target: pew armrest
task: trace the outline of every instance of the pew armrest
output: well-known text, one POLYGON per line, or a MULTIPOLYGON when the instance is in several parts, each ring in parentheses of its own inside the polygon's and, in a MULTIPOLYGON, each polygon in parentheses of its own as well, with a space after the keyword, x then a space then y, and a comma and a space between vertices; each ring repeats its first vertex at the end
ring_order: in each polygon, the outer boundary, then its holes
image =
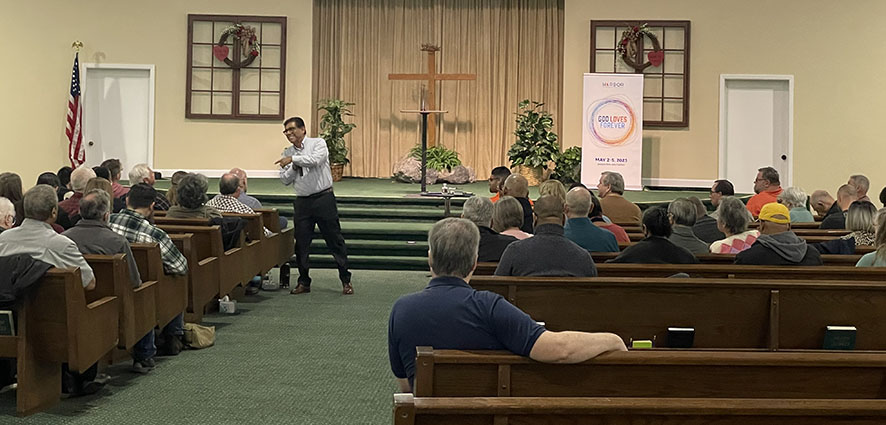
POLYGON ((145 281, 147 282, 142 282, 138 287, 133 289, 133 293, 137 293, 141 292, 145 290, 154 288, 157 283, 157 281, 145 281))
POLYGON ((106 305, 110 303, 113 305, 118 298, 114 296, 106 296, 94 301, 86 305, 87 309, 91 310, 95 310, 101 308, 106 305))

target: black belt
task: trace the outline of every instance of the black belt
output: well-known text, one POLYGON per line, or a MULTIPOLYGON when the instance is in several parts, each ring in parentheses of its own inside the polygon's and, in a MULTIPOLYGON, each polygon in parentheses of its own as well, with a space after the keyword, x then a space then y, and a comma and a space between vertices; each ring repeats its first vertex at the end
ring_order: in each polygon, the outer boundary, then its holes
POLYGON ((332 193, 333 192, 333 188, 331 187, 326 189, 325 189, 310 195, 302 196, 297 196, 297 198, 306 198, 310 199, 311 198, 315 198, 328 193, 332 193))

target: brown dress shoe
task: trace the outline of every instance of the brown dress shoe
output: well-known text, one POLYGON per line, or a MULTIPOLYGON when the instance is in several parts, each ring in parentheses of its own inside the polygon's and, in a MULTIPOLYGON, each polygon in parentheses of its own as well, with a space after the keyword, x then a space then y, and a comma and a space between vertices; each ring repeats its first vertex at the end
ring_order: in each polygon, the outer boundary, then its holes
POLYGON ((290 291, 290 294, 293 294, 298 295, 296 294, 310 293, 311 290, 310 287, 305 286, 301 284, 297 284, 295 288, 290 291))
POLYGON ((353 288, 350 283, 346 283, 348 284, 344 284, 343 287, 342 294, 345 295, 350 295, 354 294, 354 292, 353 288))

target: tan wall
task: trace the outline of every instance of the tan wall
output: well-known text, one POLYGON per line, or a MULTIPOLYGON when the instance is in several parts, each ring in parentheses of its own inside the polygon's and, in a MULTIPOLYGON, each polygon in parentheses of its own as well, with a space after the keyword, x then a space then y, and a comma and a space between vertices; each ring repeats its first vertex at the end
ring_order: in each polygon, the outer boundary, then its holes
POLYGON ((156 68, 155 106, 155 168, 224 169, 236 166, 247 169, 271 169, 286 142, 281 133, 281 123, 271 122, 185 120, 184 115, 184 96, 186 69, 187 13, 288 16, 287 31, 288 52, 285 110, 288 115, 311 116, 311 22, 312 0, 269 1, 199 0, 157 0, 144 2, 95 0, 52 0, 48 1, 5 1, 0 8, 0 23, 8 36, 4 45, 4 62, 0 70, 0 80, 4 101, 0 103, 0 145, 0 170, 20 172, 26 187, 31 186, 39 173, 66 165, 67 141, 64 136, 64 118, 73 57, 70 45, 76 38, 85 43, 80 62, 136 64, 154 64, 156 68))
POLYGON ((861 172, 871 177, 874 200, 886 181, 886 170, 879 157, 886 149, 881 139, 882 127, 881 115, 886 111, 886 79, 884 75, 886 52, 881 20, 886 14, 886 2, 879 0, 837 2, 828 0, 732 1, 691 0, 645 1, 621 4, 598 0, 565 0, 564 146, 580 145, 581 139, 582 73, 589 71, 590 21, 620 19, 691 20, 691 48, 690 127, 682 130, 650 130, 644 132, 644 177, 714 180, 718 175, 719 74, 789 74, 795 76, 793 182, 807 191, 823 187, 833 193, 852 173, 861 172))

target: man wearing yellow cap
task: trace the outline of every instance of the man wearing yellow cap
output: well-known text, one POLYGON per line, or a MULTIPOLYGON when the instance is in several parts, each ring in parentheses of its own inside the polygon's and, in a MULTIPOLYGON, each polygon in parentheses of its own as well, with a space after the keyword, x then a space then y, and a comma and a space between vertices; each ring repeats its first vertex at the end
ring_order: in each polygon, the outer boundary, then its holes
POLYGON ((735 264, 766 265, 822 265, 820 254, 816 249, 808 246, 806 242, 790 230, 790 210, 785 206, 778 203, 767 203, 761 209, 759 215, 760 225, 759 230, 761 234, 750 248, 736 255, 735 264))

